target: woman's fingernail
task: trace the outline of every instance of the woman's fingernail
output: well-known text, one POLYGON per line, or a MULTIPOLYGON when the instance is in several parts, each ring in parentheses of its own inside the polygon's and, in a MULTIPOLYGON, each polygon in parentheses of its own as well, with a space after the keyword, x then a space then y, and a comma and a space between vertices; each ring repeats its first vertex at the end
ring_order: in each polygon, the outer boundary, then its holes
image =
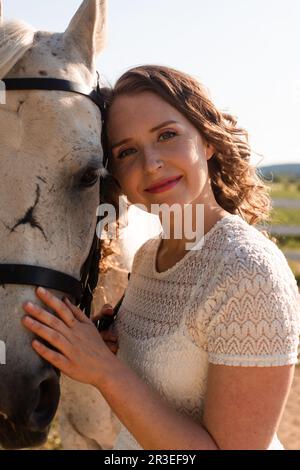
POLYGON ((29 324, 32 324, 34 321, 30 318, 32 317, 26 316, 25 315, 24 320, 25 322, 29 324))
POLYGON ((42 294, 46 294, 46 290, 42 287, 38 287, 37 290, 38 293, 42 294))

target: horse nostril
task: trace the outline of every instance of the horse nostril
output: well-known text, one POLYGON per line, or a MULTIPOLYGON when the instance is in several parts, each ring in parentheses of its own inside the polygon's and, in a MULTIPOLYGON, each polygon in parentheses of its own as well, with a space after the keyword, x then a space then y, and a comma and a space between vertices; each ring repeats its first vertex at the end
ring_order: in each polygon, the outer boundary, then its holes
POLYGON ((60 393, 59 382, 56 374, 54 377, 48 378, 44 380, 40 383, 39 387, 36 393, 35 407, 29 417, 29 426, 30 430, 35 431, 41 431, 46 429, 50 424, 56 412, 59 400, 60 393))

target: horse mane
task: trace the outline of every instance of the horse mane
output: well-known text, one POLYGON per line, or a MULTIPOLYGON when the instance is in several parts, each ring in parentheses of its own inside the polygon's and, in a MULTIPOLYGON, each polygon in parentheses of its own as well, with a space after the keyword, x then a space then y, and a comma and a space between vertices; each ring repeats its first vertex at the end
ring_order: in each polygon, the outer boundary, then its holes
POLYGON ((23 22, 18 20, 10 20, 8 21, 3 21, 0 25, 0 79, 4 78, 14 66, 32 46, 33 44, 35 29, 23 22))

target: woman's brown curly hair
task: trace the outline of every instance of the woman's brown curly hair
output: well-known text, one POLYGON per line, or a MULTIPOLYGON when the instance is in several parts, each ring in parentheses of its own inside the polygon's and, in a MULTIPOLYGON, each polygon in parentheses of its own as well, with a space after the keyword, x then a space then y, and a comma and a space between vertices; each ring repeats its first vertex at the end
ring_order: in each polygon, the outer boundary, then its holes
MULTIPOLYGON (((238 213, 251 225, 268 219, 271 208, 270 189, 258 174, 256 169, 250 162, 251 151, 246 130, 237 126, 237 121, 232 115, 219 111, 210 99, 204 86, 195 79, 189 75, 168 67, 153 65, 147 65, 132 68, 120 77, 112 91, 106 90, 106 117, 104 121, 107 122, 110 106, 119 95, 130 95, 147 91, 155 93, 176 109, 192 123, 206 141, 214 147, 215 153, 208 162, 208 168, 212 189, 217 203, 225 210, 231 213, 238 213)), ((105 157, 108 162, 108 171, 110 168, 110 154, 105 125, 104 123, 103 142, 105 157)))

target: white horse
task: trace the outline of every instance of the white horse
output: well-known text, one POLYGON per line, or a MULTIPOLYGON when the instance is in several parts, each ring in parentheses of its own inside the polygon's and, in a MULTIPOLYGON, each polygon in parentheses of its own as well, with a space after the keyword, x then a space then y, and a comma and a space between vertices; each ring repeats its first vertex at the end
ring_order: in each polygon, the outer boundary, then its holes
MULTIPOLYGON (((69 275, 79 280, 81 268, 88 255, 95 231, 95 215, 99 194, 99 170, 103 158, 100 142, 101 122, 99 109, 86 97, 63 91, 20 90, 6 92, 6 105, 0 105, 0 140, 1 144, 0 167, 1 180, 0 235, 0 264, 27 264, 51 268, 69 275)), ((31 335, 21 327, 20 317, 24 314, 20 305, 25 301, 37 301, 32 285, 16 285, 8 283, 0 286, 0 340, 5 341, 7 361, 6 365, 0 365, 0 445, 16 448, 38 445, 45 440, 59 400, 59 380, 56 371, 37 356, 31 348, 31 335)), ((95 57, 102 52, 105 40, 106 0, 84 0, 64 34, 37 31, 20 21, 2 22, 3 10, 0 2, 0 79, 8 78, 45 77, 69 80, 90 88, 96 85, 95 57)), ((91 387, 63 378, 60 413, 62 443, 65 449, 108 449, 112 447, 118 430, 118 423, 102 396, 91 387)), ((139 237, 135 238, 137 231, 133 221, 129 226, 126 242, 112 241, 112 255, 107 257, 105 273, 101 274, 99 286, 95 293, 93 310, 98 311, 104 303, 115 304, 124 292, 134 252, 151 233, 158 233, 158 224, 149 233, 147 216, 136 210, 139 237), (141 233, 141 225, 145 225, 145 232, 141 233)), ((54 290, 57 295, 63 294, 54 290)))
MULTIPOLYGON (((95 231, 95 210, 98 205, 99 189, 99 170, 101 166, 102 152, 100 142, 101 122, 99 109, 86 97, 67 92, 22 90, 6 92, 6 104, 0 107, 1 177, 0 195, 1 199, 0 216, 1 264, 17 264, 42 266, 60 271, 79 280, 81 268, 88 255, 95 231)), ((33 286, 8 284, 0 285, 1 310, 0 315, 0 340, 5 341, 7 364, 0 366, 0 443, 7 447, 23 447, 38 444, 44 440, 57 407, 59 396, 59 380, 56 371, 36 356, 31 347, 31 337, 21 326, 20 319, 23 314, 21 306, 26 299, 36 301, 33 286)), ((96 84, 95 58, 103 49, 105 37, 106 1, 86 0, 81 6, 64 34, 53 34, 35 31, 30 27, 20 22, 3 23, 0 30, 0 78, 43 77, 67 79, 92 89, 96 84)), ((104 407, 104 422, 110 413, 104 400, 100 401, 104 407)))

